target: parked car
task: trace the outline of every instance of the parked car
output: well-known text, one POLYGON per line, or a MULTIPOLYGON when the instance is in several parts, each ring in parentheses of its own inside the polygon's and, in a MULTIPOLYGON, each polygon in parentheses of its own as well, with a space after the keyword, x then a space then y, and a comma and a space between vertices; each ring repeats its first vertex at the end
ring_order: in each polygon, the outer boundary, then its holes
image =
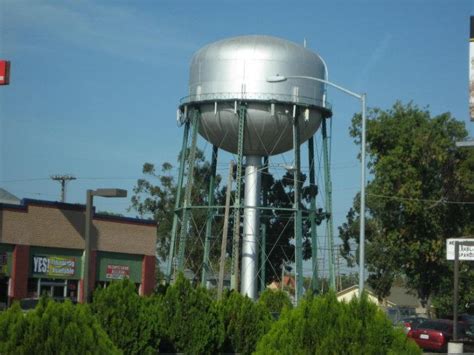
MULTIPOLYGON (((474 325, 474 315, 469 314, 465 313, 461 313, 463 314, 458 314, 458 321, 461 322, 466 323, 470 325, 474 325)), ((441 317, 438 318, 442 319, 453 320, 453 315, 445 315, 441 317)))
POLYGON ((400 320, 398 324, 404 327, 405 332, 408 333, 410 330, 415 329, 422 323, 427 320, 427 318, 416 316, 411 316, 409 317, 405 317, 400 320))
POLYGON ((388 317, 392 322, 394 324, 398 324, 402 318, 410 317, 412 316, 416 316, 416 313, 415 308, 411 307, 390 307, 385 310, 388 317))
POLYGON ((469 314, 462 314, 458 315, 458 321, 461 321, 470 325, 474 325, 474 316, 469 314))
MULTIPOLYGON (((411 329, 407 335, 415 341, 422 349, 432 351, 439 351, 446 352, 448 343, 453 338, 453 320, 439 319, 437 320, 426 320, 418 325, 416 329, 411 329)), ((474 351, 474 333, 472 327, 463 322, 458 322, 458 339, 464 343, 464 352, 470 352, 474 351)))

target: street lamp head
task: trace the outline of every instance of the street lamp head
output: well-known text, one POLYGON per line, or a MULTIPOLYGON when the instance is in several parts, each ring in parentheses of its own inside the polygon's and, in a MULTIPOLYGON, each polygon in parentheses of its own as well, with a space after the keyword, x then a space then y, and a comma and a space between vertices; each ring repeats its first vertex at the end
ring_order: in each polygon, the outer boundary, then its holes
POLYGON ((267 77, 266 80, 268 82, 273 83, 286 81, 288 78, 284 76, 278 74, 276 75, 267 77))
POLYGON ((127 190, 122 189, 110 188, 103 188, 101 189, 97 189, 94 191, 92 191, 92 195, 94 196, 107 197, 127 197, 127 190))

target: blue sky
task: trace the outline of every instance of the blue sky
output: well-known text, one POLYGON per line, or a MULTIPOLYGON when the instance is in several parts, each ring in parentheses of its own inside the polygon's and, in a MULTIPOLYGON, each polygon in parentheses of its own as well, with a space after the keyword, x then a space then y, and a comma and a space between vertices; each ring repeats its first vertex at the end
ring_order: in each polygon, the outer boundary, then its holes
MULTIPOLYGON (((59 184, 48 179, 51 174, 72 173, 79 179, 68 185, 68 202, 84 203, 86 188, 119 187, 131 190, 145 161, 159 165, 166 161, 175 163, 183 131, 176 124, 176 109, 180 98, 187 95, 188 66, 193 53, 204 45, 222 38, 248 34, 272 35, 301 43, 306 39, 309 48, 322 56, 328 65, 330 80, 354 91, 367 93, 369 107, 389 108, 396 100, 411 101, 423 107, 428 106, 433 115, 448 111, 465 123, 472 137, 474 124, 468 122, 468 54, 469 16, 474 14, 474 0, 326 1, 180 1, 42 1, 3 0, 0 4, 0 58, 11 60, 11 84, 0 88, 0 186, 20 197, 59 200, 59 184)), ((350 118, 360 109, 358 100, 330 89, 328 98, 334 109, 332 147, 334 210, 336 225, 341 223, 359 187, 359 166, 356 157, 358 151, 348 133, 350 118)), ((98 209, 125 213, 130 199, 95 199, 98 209)), ((223 173, 228 170, 226 161, 220 161, 219 170, 223 173)))

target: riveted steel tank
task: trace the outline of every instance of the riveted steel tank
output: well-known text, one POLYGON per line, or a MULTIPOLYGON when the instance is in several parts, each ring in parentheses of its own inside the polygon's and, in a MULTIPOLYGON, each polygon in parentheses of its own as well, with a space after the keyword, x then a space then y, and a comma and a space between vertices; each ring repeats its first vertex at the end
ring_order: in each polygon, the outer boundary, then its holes
POLYGON ((322 115, 329 112, 323 101, 324 87, 322 83, 305 79, 289 78, 293 76, 309 76, 325 79, 325 64, 317 54, 298 44, 285 40, 269 36, 253 35, 225 39, 209 44, 196 52, 191 61, 189 83, 189 95, 181 101, 180 109, 183 115, 189 105, 199 106, 201 114, 199 133, 212 144, 229 152, 236 153, 238 137, 238 114, 235 103, 245 103, 247 107, 246 124, 244 138, 244 155, 266 156, 278 154, 293 149, 292 134, 293 116, 299 119, 300 139, 302 143, 311 137, 319 127, 322 115), (268 78, 276 75, 288 77, 285 82, 269 82, 268 78))

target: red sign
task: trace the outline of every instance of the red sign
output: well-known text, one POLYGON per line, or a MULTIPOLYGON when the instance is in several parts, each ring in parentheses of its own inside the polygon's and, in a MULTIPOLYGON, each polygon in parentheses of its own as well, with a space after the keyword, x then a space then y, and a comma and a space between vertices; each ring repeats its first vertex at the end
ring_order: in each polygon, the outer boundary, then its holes
POLYGON ((9 84, 10 70, 10 61, 0 60, 0 85, 7 85, 9 84))
POLYGON ((125 278, 129 278, 130 273, 130 269, 128 265, 107 265, 106 278, 109 279, 120 280, 125 278))

